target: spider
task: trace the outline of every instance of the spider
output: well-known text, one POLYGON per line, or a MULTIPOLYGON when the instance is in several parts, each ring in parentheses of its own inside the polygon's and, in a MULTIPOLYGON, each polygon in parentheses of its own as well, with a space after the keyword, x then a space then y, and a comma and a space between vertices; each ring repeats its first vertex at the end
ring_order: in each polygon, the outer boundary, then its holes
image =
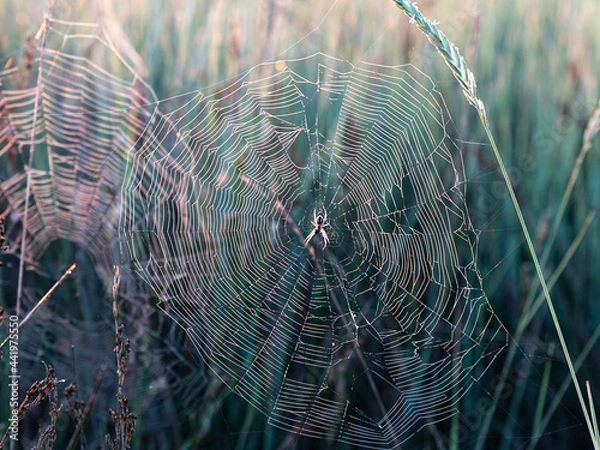
POLYGON ((314 212, 314 219, 311 224, 315 227, 312 231, 306 238, 304 243, 305 247, 315 234, 317 234, 322 236, 324 243, 323 250, 329 243, 329 239, 327 234, 324 228, 328 226, 327 218, 327 214, 325 210, 323 214, 317 216, 316 209, 314 212))

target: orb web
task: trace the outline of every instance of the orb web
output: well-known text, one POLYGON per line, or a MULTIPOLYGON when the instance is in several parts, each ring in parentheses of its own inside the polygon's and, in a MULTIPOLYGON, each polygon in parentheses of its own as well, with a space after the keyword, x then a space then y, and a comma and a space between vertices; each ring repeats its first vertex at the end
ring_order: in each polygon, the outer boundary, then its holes
MULTIPOLYGON (((506 333, 486 300, 475 258, 476 233, 470 222, 464 192, 466 184, 460 154, 449 134, 450 116, 432 81, 412 66, 390 67, 363 63, 355 65, 319 54, 298 60, 261 64, 215 93, 181 96, 188 101, 170 111, 96 26, 51 20, 43 58, 0 73, 0 205, 8 220, 11 251, 17 252, 26 195, 27 171, 32 175, 27 227, 27 261, 35 268, 52 241, 71 240, 91 257, 97 271, 110 282, 111 249, 118 235, 119 262, 154 288, 164 312, 183 326, 206 362, 231 390, 265 414, 273 426, 304 435, 351 443, 367 449, 398 446, 423 427, 453 415, 457 401, 477 381, 506 344, 506 333), (306 243, 318 216, 325 218, 322 228, 306 243), (32 134, 35 147, 33 166, 27 168, 32 134), (34 123, 36 95, 41 109, 34 123)), ((40 336, 64 331, 79 337, 82 331, 67 321, 41 320, 36 326, 40 336)), ((169 381, 172 394, 203 383, 194 378, 169 381)), ((110 348, 112 332, 100 322, 98 333, 110 348)), ((132 320, 141 336, 148 332, 150 320, 132 320)), ((145 303, 138 310, 132 302, 131 317, 147 314, 145 303)), ((159 367, 164 355, 153 354, 148 367, 159 367)), ((31 341, 33 355, 42 346, 31 341)), ((69 361, 66 349, 58 357, 69 361)))
POLYGON ((15 222, 22 219, 25 210, 27 171, 31 173, 31 190, 27 224, 27 257, 33 262, 39 259, 50 243, 58 239, 66 239, 82 246, 97 263, 98 268, 107 268, 112 273, 110 251, 119 214, 118 198, 128 149, 132 147, 144 128, 149 106, 154 101, 153 93, 127 62, 115 53, 110 42, 99 26, 50 20, 42 59, 38 48, 22 62, 0 73, 0 118, 1 198, 15 222), (34 153, 32 168, 27 167, 32 146, 34 153), (36 100, 39 107, 37 117, 34 112, 36 100))
POLYGON ((121 193, 120 239, 121 263, 152 286, 166 312, 184 327, 205 361, 229 388, 267 416, 271 425, 306 436, 335 440, 368 448, 388 448, 398 446, 426 425, 451 417, 457 402, 480 377, 506 345, 507 334, 486 299, 475 257, 477 235, 470 222, 464 193, 466 185, 460 154, 449 134, 450 116, 433 82, 412 66, 390 67, 364 63, 354 65, 318 53, 303 59, 261 64, 212 94, 194 93, 184 105, 166 114, 155 114, 144 135, 131 150, 121 193), (316 217, 327 218, 317 227, 316 217))
MULTIPOLYGON (((4 257, 2 297, 5 309, 14 307, 16 274, 24 224, 26 270, 22 311, 29 311, 73 262, 79 264, 75 272, 21 331, 20 352, 21 382, 25 389, 45 374, 42 359, 53 366, 58 377, 71 380, 76 369, 82 398, 89 395, 102 364, 107 364, 100 397, 91 413, 87 444, 102 445, 112 420, 106 412, 113 402, 116 383, 113 374, 115 335, 109 291, 113 278, 113 249, 118 231, 120 192, 129 151, 144 132, 155 108, 156 97, 133 67, 115 52, 111 42, 98 25, 78 23, 49 19, 46 45, 42 50, 40 41, 30 39, 26 56, 0 72, 0 215, 6 218, 6 244, 12 257, 4 257), (24 221, 28 172, 31 176, 27 221, 24 221), (33 165, 28 166, 33 143, 33 165), (37 98, 38 114, 34 113, 37 98)), ((148 288, 124 276, 120 291, 120 322, 124 323, 133 348, 132 362, 128 368, 127 388, 131 406, 147 428, 138 427, 139 436, 149 432, 177 435, 185 426, 186 414, 196 409, 206 387, 206 374, 184 347, 181 329, 155 308, 148 288)), ((39 417, 34 416, 34 429, 39 427, 39 417)))

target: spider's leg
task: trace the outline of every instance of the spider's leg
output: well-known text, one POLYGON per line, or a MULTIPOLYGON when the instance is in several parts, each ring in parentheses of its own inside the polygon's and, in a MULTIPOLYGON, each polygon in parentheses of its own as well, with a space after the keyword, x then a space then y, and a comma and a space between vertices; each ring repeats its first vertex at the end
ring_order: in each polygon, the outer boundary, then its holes
POLYGON ((312 238, 315 234, 317 230, 317 228, 314 228, 312 232, 307 236, 304 242, 305 247, 312 238))
POLYGON ((327 235, 327 234, 323 228, 321 231, 321 234, 323 238, 324 244, 323 249, 325 249, 329 243, 329 239, 327 235))

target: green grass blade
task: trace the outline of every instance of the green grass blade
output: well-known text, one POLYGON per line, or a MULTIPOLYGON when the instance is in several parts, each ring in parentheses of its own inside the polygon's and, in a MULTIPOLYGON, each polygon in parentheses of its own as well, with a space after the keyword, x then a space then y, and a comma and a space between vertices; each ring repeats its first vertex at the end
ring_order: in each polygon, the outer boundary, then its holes
MULTIPOLYGON (((545 430, 568 389, 568 388, 571 383, 570 377, 566 377, 558 390, 554 393, 550 405, 545 409, 543 418, 541 419, 539 427, 541 433, 545 430)), ((584 347, 574 363, 576 370, 578 370, 591 352, 596 347, 597 343, 600 339, 600 327, 599 325, 584 347)), ((538 442, 542 435, 538 434, 539 435, 533 435, 529 443, 528 450, 534 450, 537 446, 538 442)))
MULTIPOLYGON (((545 404, 545 401, 548 394, 550 373, 552 365, 552 360, 550 356, 545 363, 541 386, 540 385, 538 399, 534 415, 532 431, 534 436, 538 436, 542 434, 543 431, 540 426, 545 404)), ((549 348, 548 354, 552 355, 554 349, 552 344, 549 348)))
POLYGON ((592 147, 592 142, 596 135, 600 130, 600 101, 588 121, 584 132, 582 145, 572 170, 564 192, 551 230, 543 253, 541 259, 542 266, 545 266, 557 234, 571 196, 576 182, 579 177, 580 171, 584 160, 587 154, 592 147))
POLYGON ((588 395, 590 411, 594 428, 594 434, 596 446, 600 445, 600 435, 596 416, 595 411, 591 389, 590 385, 589 380, 586 380, 587 395, 588 395))

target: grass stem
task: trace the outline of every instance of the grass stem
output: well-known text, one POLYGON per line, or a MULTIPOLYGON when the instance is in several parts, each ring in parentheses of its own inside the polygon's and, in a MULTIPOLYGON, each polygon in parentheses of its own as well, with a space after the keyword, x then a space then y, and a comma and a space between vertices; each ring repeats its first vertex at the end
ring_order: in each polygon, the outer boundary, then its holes
POLYGON ((25 317, 21 322, 20 320, 18 327, 13 330, 0 345, 1 350, 11 338, 15 336, 22 327, 41 307, 50 297, 59 285, 74 271, 76 267, 76 263, 73 263, 61 277, 47 292, 37 303, 32 309, 25 317))

